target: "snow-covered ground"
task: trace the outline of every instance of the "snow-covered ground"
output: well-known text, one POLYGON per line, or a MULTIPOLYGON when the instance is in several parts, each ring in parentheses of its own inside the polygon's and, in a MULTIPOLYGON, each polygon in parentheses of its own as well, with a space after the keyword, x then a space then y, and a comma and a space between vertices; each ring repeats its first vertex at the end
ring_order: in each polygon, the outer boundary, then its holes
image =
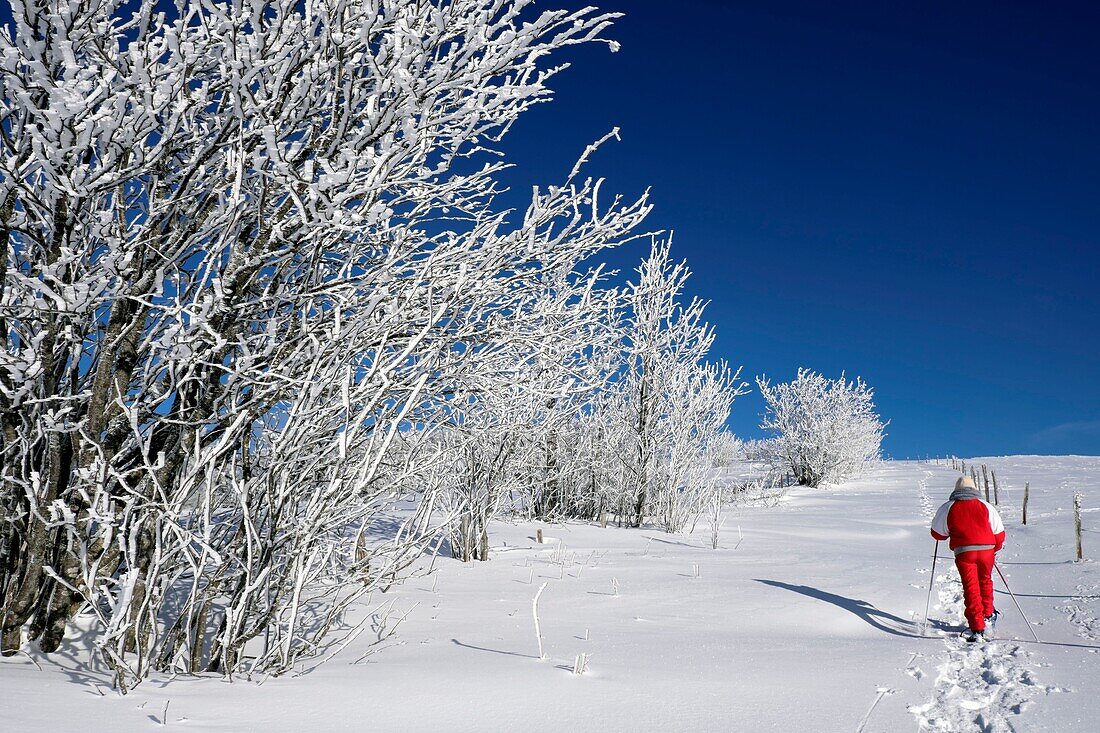
POLYGON ((379 630, 371 626, 325 664, 308 663, 301 674, 263 681, 180 678, 147 682, 123 698, 109 690, 108 674, 87 667, 87 652, 0 660, 0 730, 143 730, 159 728, 236 731, 360 730, 535 731, 587 730, 840 731, 1094 731, 1100 718, 1100 574, 1094 561, 1073 562, 1072 494, 1085 492, 1085 556, 1100 557, 1100 458, 976 458, 997 471, 1008 540, 998 559, 1041 643, 1035 643, 1008 595, 996 595, 1002 615, 995 642, 974 646, 957 639, 962 620, 959 585, 945 547, 937 567, 930 626, 921 634, 933 544, 926 527, 957 475, 945 465, 889 462, 861 480, 828 490, 796 489, 731 508, 719 550, 712 550, 703 524, 690 536, 578 525, 499 525, 493 529, 493 561, 466 565, 439 557, 434 569, 373 600, 393 620, 405 614, 396 634, 364 658, 379 630), (532 598, 544 582, 539 609, 547 658, 540 661, 532 621, 532 598), (1032 483, 1028 526, 1019 526, 1024 481, 1032 483), (586 674, 571 674, 580 653, 590 655, 586 674), (542 527, 547 544, 535 544, 535 529, 542 527))

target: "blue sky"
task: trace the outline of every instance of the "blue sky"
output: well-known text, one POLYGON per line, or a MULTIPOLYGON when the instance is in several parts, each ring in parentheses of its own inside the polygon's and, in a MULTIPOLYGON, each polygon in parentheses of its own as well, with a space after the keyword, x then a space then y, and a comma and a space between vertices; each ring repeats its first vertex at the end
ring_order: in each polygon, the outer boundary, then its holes
MULTIPOLYGON (((595 47, 572 52, 573 67, 556 79, 557 100, 528 113, 508 141, 517 191, 564 176, 583 146, 618 125, 623 139, 594 156, 589 171, 608 178, 607 188, 633 195, 651 185, 655 207, 649 225, 675 230, 674 253, 692 264, 692 292, 712 301, 708 314, 718 329, 717 355, 744 366, 746 375, 790 379, 800 365, 832 375, 861 375, 875 387, 883 416, 891 421, 884 450, 891 455, 1042 453, 1100 453, 1100 292, 1096 251, 1100 230, 1100 65, 1090 47, 1099 18, 1086 4, 863 3, 829 7, 825 3, 605 0, 600 8, 628 13, 608 34, 623 43, 619 54, 595 47)), ((754 436, 763 405, 755 394, 736 402, 730 425, 741 435, 754 436)), ((641 246, 611 257, 622 268, 644 254, 641 246)), ((540 2, 541 7, 578 7, 586 3, 540 2)))
MULTIPOLYGON (((594 0, 603 8, 628 13, 608 34, 623 44, 618 54, 596 45, 567 54, 574 66, 556 79, 557 100, 532 111, 515 127, 506 147, 517 167, 508 177, 521 200, 531 184, 559 182, 584 146, 618 125, 623 137, 594 156, 588 172, 608 178, 605 188, 635 195, 651 185, 655 207, 649 226, 675 230, 674 252, 693 267, 692 293, 711 300, 709 315, 719 331, 716 353, 753 375, 789 380, 801 365, 829 374, 861 375, 876 388, 882 415, 891 422, 884 450, 890 455, 1100 452, 1100 293, 1096 252, 1100 229, 1100 100, 1094 39, 1100 12, 1086 3, 865 3, 594 0)), ((742 436, 754 437, 763 405, 754 393, 736 403, 730 426, 742 436)), ((645 252, 642 245, 611 255, 613 264, 628 270, 645 252)), ((579 7, 588 1, 538 0, 537 8, 579 7)))

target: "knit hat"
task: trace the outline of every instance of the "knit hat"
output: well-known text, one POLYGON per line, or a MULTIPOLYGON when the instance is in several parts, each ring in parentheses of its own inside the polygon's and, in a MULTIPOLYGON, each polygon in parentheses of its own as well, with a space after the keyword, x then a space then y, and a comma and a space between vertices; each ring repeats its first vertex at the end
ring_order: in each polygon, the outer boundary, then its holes
POLYGON ((977 491, 977 487, 973 479, 967 475, 963 475, 955 482, 955 490, 958 490, 966 488, 977 491))

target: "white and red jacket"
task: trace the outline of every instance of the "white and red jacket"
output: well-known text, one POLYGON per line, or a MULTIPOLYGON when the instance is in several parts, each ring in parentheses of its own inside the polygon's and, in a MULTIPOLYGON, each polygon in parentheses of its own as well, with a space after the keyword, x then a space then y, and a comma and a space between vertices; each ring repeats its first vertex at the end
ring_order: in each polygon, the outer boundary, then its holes
POLYGON ((939 508, 931 526, 931 535, 938 540, 950 540, 950 547, 956 555, 964 552, 978 550, 990 550, 999 551, 1004 543, 1005 531, 1000 515, 992 505, 974 495, 972 498, 962 498, 950 500, 939 508))

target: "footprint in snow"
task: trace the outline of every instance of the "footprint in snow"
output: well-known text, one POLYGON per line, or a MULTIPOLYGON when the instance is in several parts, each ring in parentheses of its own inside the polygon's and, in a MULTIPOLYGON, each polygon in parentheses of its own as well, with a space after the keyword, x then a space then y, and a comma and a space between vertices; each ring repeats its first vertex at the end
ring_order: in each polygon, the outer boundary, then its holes
POLYGON ((1079 636, 1092 640, 1100 640, 1100 620, 1095 613, 1097 588, 1087 588, 1083 586, 1077 586, 1078 594, 1062 605, 1061 609, 1066 615, 1071 624, 1075 627, 1079 636))

